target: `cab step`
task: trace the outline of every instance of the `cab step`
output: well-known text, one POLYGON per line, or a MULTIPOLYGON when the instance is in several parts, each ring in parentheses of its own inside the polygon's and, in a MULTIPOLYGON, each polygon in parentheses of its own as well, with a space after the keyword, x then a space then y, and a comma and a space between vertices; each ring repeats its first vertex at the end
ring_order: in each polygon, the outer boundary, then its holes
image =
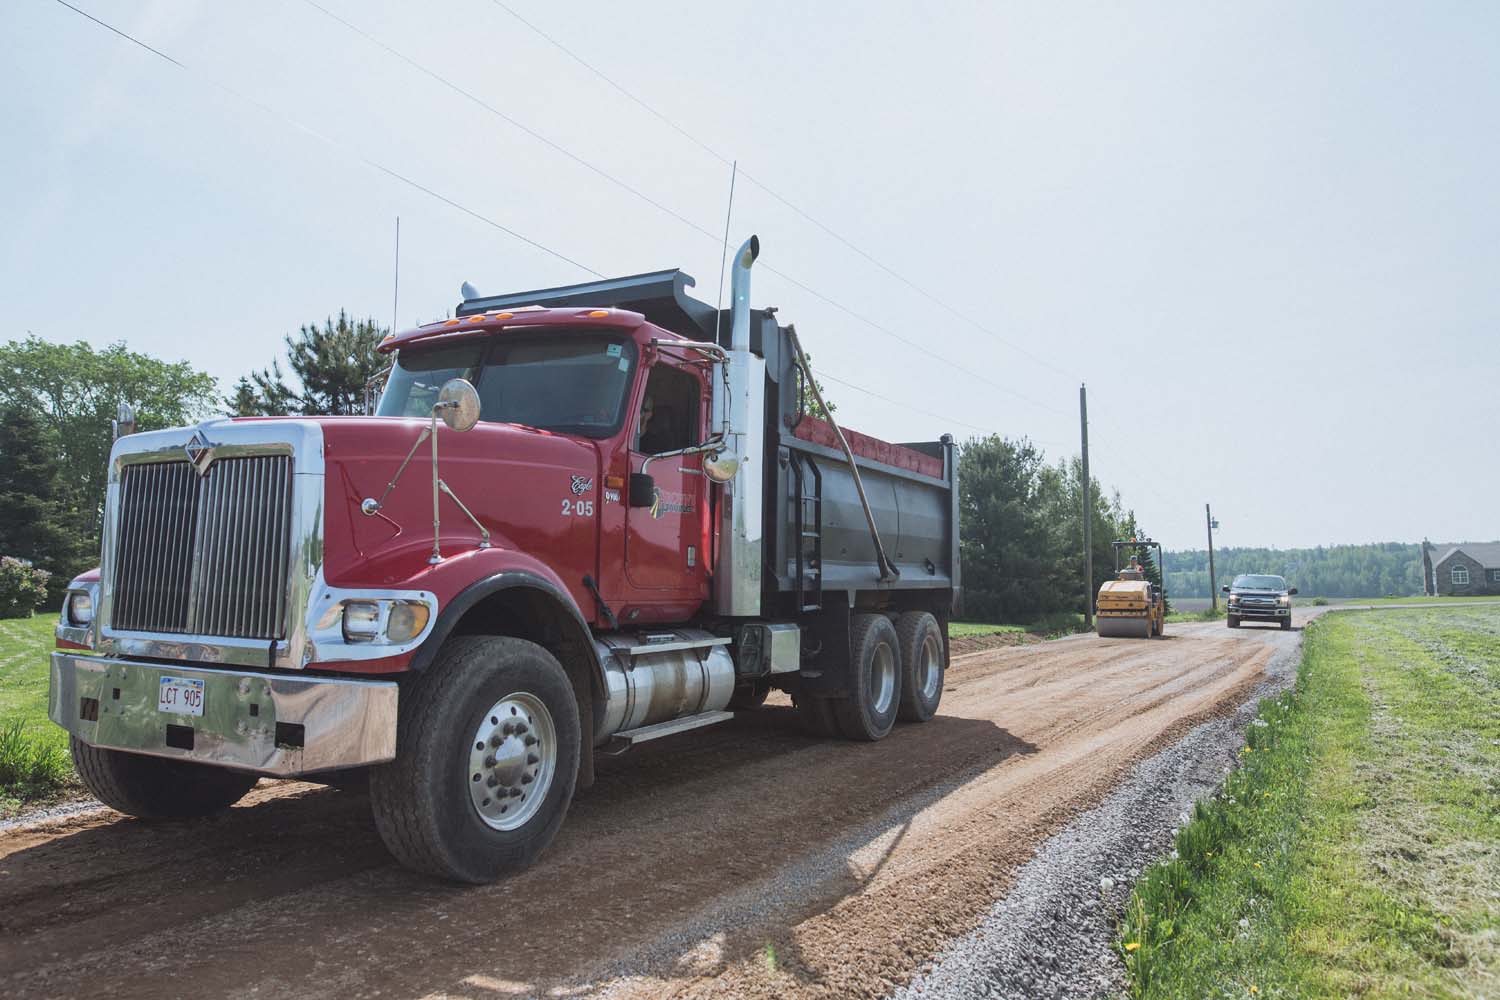
POLYGON ((727 711, 713 711, 674 719, 659 723, 616 733, 609 742, 597 752, 612 756, 622 754, 637 744, 727 721, 734 717, 734 713, 727 711))

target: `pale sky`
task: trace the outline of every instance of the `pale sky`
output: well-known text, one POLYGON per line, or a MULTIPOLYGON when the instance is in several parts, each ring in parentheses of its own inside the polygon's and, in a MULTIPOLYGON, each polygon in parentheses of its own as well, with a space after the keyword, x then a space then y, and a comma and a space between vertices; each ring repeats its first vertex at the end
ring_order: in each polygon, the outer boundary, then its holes
POLYGON ((679 266, 696 276, 700 298, 715 299, 732 157, 740 161, 730 241, 758 232, 764 249, 752 296, 798 326, 846 425, 897 441, 990 431, 1033 438, 1054 458, 1078 451, 1077 385, 1089 383, 1092 468, 1169 548, 1202 546, 1205 500, 1223 523, 1216 544, 1281 546, 1500 537, 1500 345, 1500 6, 1489 3, 896 3, 504 2, 661 115, 645 110, 491 0, 434 0, 421 4, 317 0, 368 38, 304 1, 69 0, 187 66, 181 70, 51 0, 7 0, 0 9, 0 337, 113 343, 202 367, 225 385, 276 356, 284 334, 341 308, 391 322, 394 219, 401 216, 400 326, 436 318, 455 304, 465 279, 490 294, 587 280, 587 272, 505 234, 496 223, 608 276, 679 266), (567 154, 459 94, 423 70, 445 78, 567 154), (399 173, 489 223, 379 170, 399 173))

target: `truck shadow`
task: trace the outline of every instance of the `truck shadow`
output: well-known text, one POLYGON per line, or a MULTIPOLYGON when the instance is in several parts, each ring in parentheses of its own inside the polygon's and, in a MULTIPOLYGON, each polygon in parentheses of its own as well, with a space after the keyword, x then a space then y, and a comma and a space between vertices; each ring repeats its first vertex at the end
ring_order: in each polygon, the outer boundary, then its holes
MULTIPOLYGON (((628 974, 650 980, 714 974, 744 961, 758 961, 800 981, 819 982, 824 972, 802 954, 792 928, 868 887, 900 846, 915 815, 1005 759, 1038 750, 991 721, 940 716, 922 726, 902 725, 880 744, 860 744, 810 737, 792 707, 772 704, 723 725, 646 745, 622 758, 600 758, 595 787, 579 792, 558 839, 534 867, 492 886, 457 888, 396 868, 372 826, 365 794, 321 788, 265 797, 208 820, 161 824, 122 819, 51 836, 0 857, 0 973, 34 974, 51 989, 91 994, 107 971, 155 935, 190 936, 206 964, 222 949, 262 957, 255 980, 271 995, 305 993, 334 940, 361 952, 400 951, 403 960, 377 972, 383 988, 419 995, 433 989, 485 994, 500 982, 519 995, 581 993, 602 979, 628 974), (61 958, 46 944, 61 932, 80 944, 61 958), (434 914, 458 908, 472 919, 437 924, 434 914), (482 943, 512 939, 528 946, 497 950, 482 943), (662 932, 690 921, 691 935, 662 932)), ((120 995, 160 995, 165 972, 141 970, 120 995)))

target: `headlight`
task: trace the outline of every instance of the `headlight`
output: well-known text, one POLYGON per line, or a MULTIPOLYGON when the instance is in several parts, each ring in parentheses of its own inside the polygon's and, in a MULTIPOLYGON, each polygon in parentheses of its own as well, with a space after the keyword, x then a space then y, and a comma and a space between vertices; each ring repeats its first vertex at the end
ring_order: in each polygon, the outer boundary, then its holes
POLYGON ((1291 597, 1288 595, 1278 597, 1278 604, 1283 607, 1290 606, 1291 602, 1291 597))
POLYGON ((1235 594, 1231 594, 1228 598, 1228 603, 1233 604, 1237 604, 1239 601, 1239 595, 1235 594))
POLYGON ((409 601, 372 600, 347 601, 343 606, 342 627, 345 640, 349 642, 375 642, 384 637, 384 641, 394 644, 402 644, 420 635, 429 623, 430 610, 424 603, 409 601))
POLYGON ((344 604, 343 617, 343 633, 346 641, 357 642, 366 642, 374 640, 380 633, 381 606, 379 602, 371 601, 351 601, 344 604))
POLYGON ((79 627, 86 627, 92 623, 93 609, 91 596, 86 592, 74 591, 69 593, 67 601, 67 617, 70 624, 79 627))

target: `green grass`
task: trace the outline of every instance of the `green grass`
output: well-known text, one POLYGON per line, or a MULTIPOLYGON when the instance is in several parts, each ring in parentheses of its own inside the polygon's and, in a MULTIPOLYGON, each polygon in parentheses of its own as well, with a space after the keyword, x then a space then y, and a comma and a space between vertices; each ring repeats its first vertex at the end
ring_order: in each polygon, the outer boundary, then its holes
POLYGON ((1471 602, 1500 602, 1500 595, 1477 596, 1423 596, 1372 598, 1348 598, 1336 599, 1325 603, 1358 605, 1368 605, 1376 607, 1388 605, 1436 605, 1471 602))
POLYGON ((1224 606, 1220 605, 1217 609, 1212 607, 1193 612, 1185 611, 1174 611, 1167 613, 1166 622, 1196 622, 1224 620, 1225 616, 1224 606))
POLYGON ((15 811, 22 804, 50 796, 72 781, 72 768, 67 752, 67 734, 48 719, 49 654, 54 647, 53 629, 56 621, 50 614, 26 619, 0 619, 0 817, 15 811))
POLYGON ((1082 613, 1057 612, 1034 622, 1023 624, 998 624, 963 622, 950 622, 949 633, 952 638, 960 638, 1009 633, 1026 633, 1050 636, 1066 635, 1084 630, 1082 613))
POLYGON ((1120 927, 1118 943, 1129 973, 1130 995, 1138 997, 1468 997, 1500 994, 1500 608, 1436 608, 1407 614, 1350 613, 1320 620, 1309 628, 1295 691, 1262 704, 1236 769, 1217 798, 1199 805, 1177 836, 1175 857, 1151 868, 1141 879, 1120 927))
POLYGON ((1025 626, 961 622, 949 622, 949 634, 951 638, 961 638, 1009 633, 1020 633, 1026 631, 1025 626))

